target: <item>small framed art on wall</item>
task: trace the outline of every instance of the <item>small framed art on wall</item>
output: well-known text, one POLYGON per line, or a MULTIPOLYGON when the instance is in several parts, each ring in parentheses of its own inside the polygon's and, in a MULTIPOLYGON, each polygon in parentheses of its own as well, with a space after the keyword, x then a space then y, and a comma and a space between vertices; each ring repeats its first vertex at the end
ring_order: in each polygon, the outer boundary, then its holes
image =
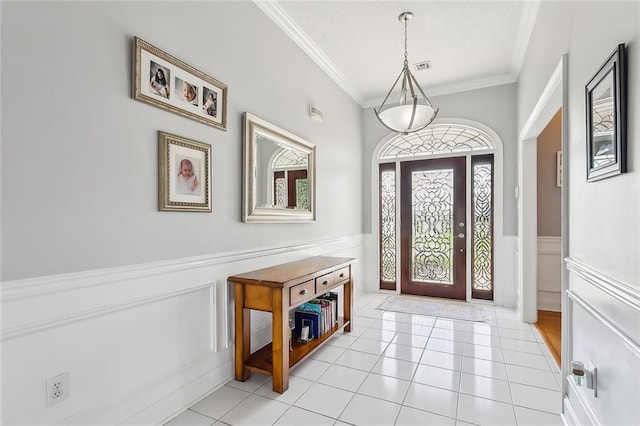
POLYGON ((158 163, 158 208, 162 211, 180 211, 211 212, 211 186, 210 182, 211 170, 211 149, 210 145, 160 131, 158 137, 159 158, 158 163))
POLYGON ((202 72, 135 36, 134 41, 134 58, 133 95, 136 99, 176 113, 222 130, 226 130, 227 122, 227 86, 216 79, 202 72))
POLYGON ((625 44, 619 44, 616 49, 603 64, 586 86, 586 99, 587 181, 591 182, 626 172, 626 120, 627 82, 625 44))

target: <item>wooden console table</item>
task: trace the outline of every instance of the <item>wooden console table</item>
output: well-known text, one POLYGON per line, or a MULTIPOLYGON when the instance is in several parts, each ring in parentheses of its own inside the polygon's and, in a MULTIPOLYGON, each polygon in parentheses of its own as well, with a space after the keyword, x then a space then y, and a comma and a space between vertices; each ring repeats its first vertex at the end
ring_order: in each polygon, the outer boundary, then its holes
POLYGON ((227 281, 234 284, 235 308, 235 380, 247 381, 252 371, 273 375, 273 391, 282 393, 289 388, 289 371, 321 346, 333 334, 343 329, 348 333, 352 329, 351 316, 353 301, 353 273, 351 265, 356 259, 318 256, 229 277, 227 281), (289 312, 301 304, 340 286, 343 286, 343 307, 344 315, 330 331, 305 344, 293 342, 293 350, 289 352, 289 312), (271 312, 273 325, 272 343, 250 354, 250 309, 271 312))

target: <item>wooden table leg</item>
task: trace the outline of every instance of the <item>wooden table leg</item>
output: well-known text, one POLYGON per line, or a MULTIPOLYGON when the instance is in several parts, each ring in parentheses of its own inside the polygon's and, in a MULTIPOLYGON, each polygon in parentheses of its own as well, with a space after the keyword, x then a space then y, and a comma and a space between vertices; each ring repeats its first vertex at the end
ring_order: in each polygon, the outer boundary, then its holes
POLYGON ((352 325, 353 318, 351 314, 353 310, 353 277, 351 277, 348 282, 344 284, 343 290, 344 296, 344 307, 343 305, 344 313, 344 318, 345 322, 349 321, 348 322, 344 329, 345 332, 351 332, 353 324, 352 325))
POLYGON ((284 289, 278 288, 274 288, 272 293, 273 297, 272 308, 272 362, 273 370, 272 374, 273 388, 273 392, 283 393, 289 388, 289 347, 288 340, 289 336, 288 311, 289 302, 288 295, 284 289))
POLYGON ((234 283, 235 327, 235 379, 239 381, 247 381, 250 377, 250 371, 245 368, 245 363, 249 360, 250 354, 250 310, 244 308, 244 287, 242 284, 234 283))

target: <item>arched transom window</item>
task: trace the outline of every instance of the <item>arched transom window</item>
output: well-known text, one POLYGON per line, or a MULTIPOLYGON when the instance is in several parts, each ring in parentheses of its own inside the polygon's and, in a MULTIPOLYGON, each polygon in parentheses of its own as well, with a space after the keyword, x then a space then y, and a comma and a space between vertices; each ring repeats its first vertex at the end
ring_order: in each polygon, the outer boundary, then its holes
POLYGON ((394 159, 430 155, 473 152, 491 150, 495 148, 492 138, 484 132, 478 129, 458 124, 434 124, 421 131, 405 135, 401 134, 391 139, 380 149, 379 160, 394 159))
POLYGON ((291 167, 302 166, 307 166, 308 159, 308 155, 304 152, 295 150, 287 149, 281 149, 281 151, 275 155, 272 168, 275 169, 283 169, 291 167))

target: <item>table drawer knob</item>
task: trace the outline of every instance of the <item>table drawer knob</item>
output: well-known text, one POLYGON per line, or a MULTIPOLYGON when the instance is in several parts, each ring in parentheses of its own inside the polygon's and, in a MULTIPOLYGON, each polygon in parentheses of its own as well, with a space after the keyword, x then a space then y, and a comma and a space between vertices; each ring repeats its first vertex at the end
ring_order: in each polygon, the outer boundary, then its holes
POLYGON ((299 295, 306 295, 308 293, 308 289, 302 289, 299 293, 299 295))
POLYGON ((342 272, 339 276, 340 278, 344 278, 345 276, 344 272, 343 274, 342 272))
POLYGON ((325 280, 322 284, 322 285, 326 285, 324 286, 328 285, 329 282, 325 280))

